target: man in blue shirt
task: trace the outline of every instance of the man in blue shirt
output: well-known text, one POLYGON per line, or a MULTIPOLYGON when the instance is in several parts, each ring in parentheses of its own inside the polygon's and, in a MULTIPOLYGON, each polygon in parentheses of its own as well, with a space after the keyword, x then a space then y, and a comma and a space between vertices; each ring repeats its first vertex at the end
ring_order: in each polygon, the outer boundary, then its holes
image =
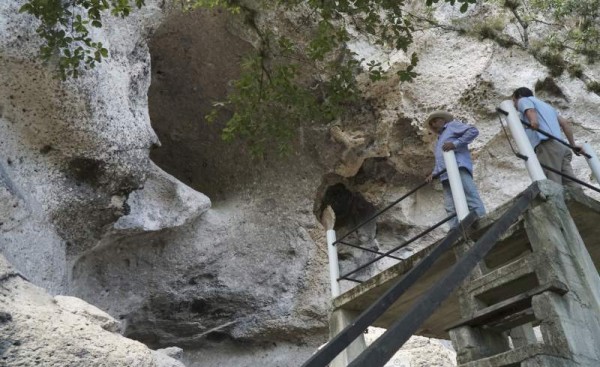
MULTIPOLYGON (((469 151, 468 145, 478 136, 479 132, 474 126, 465 124, 457 120, 450 114, 444 111, 435 111, 429 115, 426 121, 426 125, 434 132, 438 135, 434 153, 435 159, 435 165, 432 173, 425 180, 431 183, 432 177, 445 169, 445 165, 443 157, 443 151, 454 150, 469 210, 474 211, 480 218, 486 214, 485 207, 480 197, 472 177, 473 165, 469 151)), ((444 205, 446 212, 450 215, 455 213, 455 209, 447 174, 443 173, 440 177, 444 193, 444 205)), ((457 226, 458 221, 456 217, 450 222, 451 229, 457 226)))
MULTIPOLYGON (((521 119, 531 124, 532 129, 526 128, 527 135, 541 164, 543 164, 567 175, 575 177, 571 166, 572 154, 571 149, 554 140, 534 130, 540 129, 558 138, 562 138, 561 128, 571 145, 576 147, 574 150, 578 156, 582 153, 581 147, 576 146, 569 121, 559 115, 557 111, 550 105, 533 96, 533 92, 524 86, 514 91, 512 97, 514 105, 521 115, 521 119)), ((564 178, 560 175, 543 168, 547 178, 560 184, 577 187, 577 184, 573 181, 564 178)))

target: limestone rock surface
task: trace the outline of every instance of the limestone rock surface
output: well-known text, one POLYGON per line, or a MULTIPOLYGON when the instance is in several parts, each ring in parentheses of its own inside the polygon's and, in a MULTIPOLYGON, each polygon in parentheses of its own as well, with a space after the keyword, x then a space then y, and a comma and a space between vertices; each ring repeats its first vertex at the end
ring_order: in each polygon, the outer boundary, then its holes
POLYGON ((103 312, 81 300, 71 297, 53 297, 40 288, 29 283, 16 274, 4 257, 0 257, 0 332, 2 336, 2 342, 0 346, 0 366, 25 367, 40 365, 61 367, 72 366, 161 367, 185 367, 182 363, 163 353, 152 351, 139 342, 128 339, 110 330, 115 328, 118 322, 103 312))
MULTIPOLYGON (((422 182, 433 166, 431 146, 435 138, 421 125, 429 112, 446 108, 459 119, 476 125, 481 134, 472 146, 476 182, 490 211, 523 189, 529 182, 522 162, 511 153, 495 114, 495 107, 517 87, 527 85, 575 121, 575 137, 600 149, 596 120, 600 97, 587 91, 581 80, 554 76, 527 52, 435 27, 416 33, 413 48, 420 56, 415 83, 402 83, 394 76, 378 83, 360 82, 366 97, 362 112, 344 121, 298 126, 290 158, 268 156, 262 161, 251 160, 244 144, 225 144, 220 137, 221 122, 209 126, 203 119, 213 104, 223 100, 239 73, 239 61, 258 44, 258 36, 239 19, 220 11, 166 12, 169 1, 149 0, 146 7, 125 19, 106 18, 104 27, 93 34, 109 48, 110 58, 78 79, 62 82, 54 77, 52 65, 43 65, 36 56, 40 40, 35 37, 36 20, 17 11, 24 0, 0 1, 0 250, 22 275, 51 294, 12 276, 2 284, 8 312, 0 309, 0 325, 19 338, 17 343, 54 343, 44 331, 59 327, 67 359, 96 355, 76 346, 83 339, 118 365, 155 364, 166 357, 106 330, 121 330, 128 336, 156 348, 176 346, 184 349, 182 359, 190 366, 220 366, 229 361, 239 366, 301 364, 327 336, 326 314, 329 306, 327 260, 324 232, 318 220, 322 209, 331 204, 337 217, 336 230, 341 234, 422 182), (106 312, 88 308, 76 299, 57 295, 77 296, 106 312), (56 318, 65 321, 63 326, 48 326, 56 318), (117 346, 130 344, 134 355, 117 346)), ((360 231, 354 240, 372 249, 390 249, 444 217, 441 187, 435 184, 426 187, 360 231)), ((407 64, 407 54, 385 49, 357 35, 348 45, 366 60, 382 61, 391 72, 407 64)), ((296 35, 301 14, 258 14, 257 24, 270 24, 280 35, 296 35)), ((420 358, 421 350, 439 347, 423 338, 409 345, 417 352, 399 357, 398 366, 410 359, 411 366, 439 363, 420 358)), ((31 358, 59 358, 42 346, 37 356, 10 344, 13 361, 27 366, 31 358)), ((348 248, 340 249, 342 271, 363 263, 370 256, 348 248)), ((475 18, 487 9, 475 9, 465 16, 447 6, 433 12, 437 20, 475 18)), ((444 235, 440 228, 399 255, 404 256, 444 235)), ((578 177, 590 179, 585 161, 577 158, 573 163, 578 177)), ((394 263, 385 261, 360 275, 365 277, 394 263)), ((440 366, 450 365, 444 354, 440 366)))
MULTIPOLYGON (((392 358, 384 367, 449 367, 456 366, 456 354, 450 345, 450 341, 444 341, 417 336, 412 336, 405 344, 392 358)), ((365 338, 368 345, 372 343, 386 331, 383 329, 370 327, 365 335, 365 338)))

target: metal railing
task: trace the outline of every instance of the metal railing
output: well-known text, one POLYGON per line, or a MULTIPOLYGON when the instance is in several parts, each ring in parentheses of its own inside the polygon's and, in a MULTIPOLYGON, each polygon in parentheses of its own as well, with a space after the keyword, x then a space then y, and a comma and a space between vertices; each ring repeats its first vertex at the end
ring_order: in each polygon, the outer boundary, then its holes
MULTIPOLYGON (((473 269, 488 253, 504 234, 523 213, 540 192, 538 187, 535 183, 522 193, 513 205, 462 255, 457 259, 457 263, 453 266, 428 290, 417 300, 406 314, 398 320, 379 338, 352 361, 348 366, 353 367, 371 366, 376 367, 383 366, 392 356, 417 330, 465 279, 473 269)), ((384 313, 413 285, 430 269, 432 265, 464 235, 464 228, 471 226, 478 217, 473 211, 460 222, 460 226, 452 229, 442 241, 434 246, 432 251, 401 277, 379 298, 302 365, 302 367, 325 367, 332 361, 384 313)))
POLYGON ((347 241, 348 237, 389 210, 396 205, 429 184, 429 182, 425 181, 388 205, 370 216, 365 220, 338 239, 336 239, 336 233, 333 227, 334 223, 330 223, 331 228, 327 228, 327 237, 330 279, 332 296, 336 297, 340 295, 340 287, 339 282, 342 280, 351 281, 357 283, 362 283, 362 281, 351 276, 380 260, 384 258, 390 258, 401 262, 403 259, 392 254, 426 235, 455 217, 460 221, 466 218, 469 213, 469 211, 454 151, 443 151, 443 156, 445 169, 432 177, 432 179, 436 179, 445 174, 447 174, 455 210, 455 214, 447 217, 400 245, 386 252, 382 252, 364 247, 347 241), (373 260, 361 265, 357 268, 340 276, 339 263, 337 249, 337 245, 343 245, 369 252, 377 255, 373 260))
MULTIPOLYGON (((588 143, 584 144, 582 149, 572 145, 560 138, 540 128, 534 129, 531 124, 520 119, 512 101, 505 101, 496 109, 499 114, 505 116, 510 130, 519 150, 517 150, 513 147, 507 134, 507 139, 511 149, 516 156, 526 162, 526 166, 533 181, 547 179, 542 170, 550 171, 578 184, 600 193, 600 188, 541 163, 538 159, 533 147, 527 137, 523 125, 541 134, 551 140, 553 140, 567 147, 572 150, 578 155, 584 156, 597 182, 600 183, 600 162, 594 151, 588 143)), ((501 120, 502 129, 504 125, 501 120)))
POLYGON ((394 256, 393 253, 398 251, 428 234, 445 223, 456 217, 460 220, 464 219, 468 214, 467 204, 455 157, 453 151, 448 152, 444 152, 444 157, 447 168, 432 177, 435 180, 444 174, 448 173, 454 203, 455 203, 456 214, 447 217, 408 240, 392 249, 385 252, 382 252, 351 243, 347 239, 348 237, 386 212, 427 185, 429 185, 429 182, 424 182, 411 190, 382 209, 373 214, 339 238, 337 240, 335 231, 332 227, 327 230, 328 251, 330 272, 331 291, 333 297, 337 297, 340 293, 339 281, 344 280, 362 284, 362 281, 350 276, 385 258, 402 261, 402 257, 394 256), (377 255, 375 258, 340 276, 339 271, 339 263, 337 253, 337 245, 344 245, 377 255))
MULTIPOLYGON (((346 239, 351 235, 380 216, 404 200, 417 192, 421 189, 428 185, 428 181, 423 183, 414 188, 382 209, 378 211, 353 228, 331 244, 332 246, 343 245, 351 247, 379 255, 376 258, 343 275, 338 277, 336 280, 346 280, 361 283, 362 281, 348 277, 349 276, 386 257, 396 260, 404 260, 401 258, 391 254, 395 252, 435 229, 455 216, 451 216, 440 223, 435 225, 416 237, 391 250, 384 253, 357 245, 349 242, 346 239)), ((433 176, 433 180, 437 178, 447 172, 444 170, 433 176)))

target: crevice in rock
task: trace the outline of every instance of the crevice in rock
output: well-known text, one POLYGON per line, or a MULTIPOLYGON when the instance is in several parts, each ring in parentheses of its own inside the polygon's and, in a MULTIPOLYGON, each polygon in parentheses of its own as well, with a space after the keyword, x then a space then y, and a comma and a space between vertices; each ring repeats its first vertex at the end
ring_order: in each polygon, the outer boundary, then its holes
POLYGON ((535 85, 534 88, 536 95, 541 98, 549 97, 554 98, 559 98, 567 102, 569 102, 568 98, 565 95, 560 87, 556 83, 555 79, 551 77, 547 77, 543 80, 538 80, 535 85))

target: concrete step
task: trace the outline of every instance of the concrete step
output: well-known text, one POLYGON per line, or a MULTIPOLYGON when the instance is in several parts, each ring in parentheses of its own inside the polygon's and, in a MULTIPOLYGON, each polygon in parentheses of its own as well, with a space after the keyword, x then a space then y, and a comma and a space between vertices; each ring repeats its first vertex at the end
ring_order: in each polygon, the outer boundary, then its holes
POLYGON ((512 297, 474 313, 470 317, 465 318, 450 326, 447 330, 467 325, 476 327, 491 324, 496 328, 507 330, 518 325, 517 320, 524 321, 522 324, 532 321, 533 312, 528 312, 531 308, 532 297, 545 292, 551 292, 563 295, 568 292, 568 287, 563 283, 555 281, 548 284, 540 286, 512 297))
POLYGON ((466 293, 478 301, 482 307, 489 306, 539 286, 539 282, 535 273, 536 263, 536 257, 532 253, 521 257, 472 281, 465 286, 466 293))
POLYGON ((514 349, 489 357, 459 365, 458 367, 516 367, 521 366, 521 362, 530 359, 542 357, 563 357, 557 348, 544 344, 532 344, 514 349))
POLYGON ((517 222, 486 256, 484 262, 488 269, 495 269, 513 261, 524 254, 531 252, 531 247, 523 222, 517 222))

